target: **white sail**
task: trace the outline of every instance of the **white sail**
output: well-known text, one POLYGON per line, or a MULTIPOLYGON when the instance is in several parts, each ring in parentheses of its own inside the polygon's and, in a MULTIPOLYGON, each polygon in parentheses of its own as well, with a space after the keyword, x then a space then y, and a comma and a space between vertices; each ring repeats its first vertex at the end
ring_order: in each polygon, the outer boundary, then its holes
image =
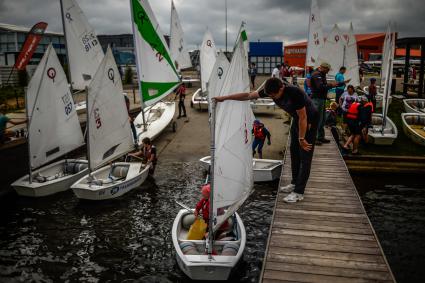
POLYGON ((331 32, 326 39, 324 44, 319 53, 318 59, 316 60, 315 67, 319 67, 321 63, 326 62, 331 65, 331 69, 327 75, 334 76, 338 73, 340 68, 344 65, 344 57, 345 41, 341 32, 336 23, 331 32))
POLYGON ((142 102, 142 106, 145 107, 152 105, 166 97, 169 94, 178 86, 180 80, 172 58, 158 23, 147 0, 131 0, 134 39, 136 48, 137 58, 137 66, 140 83, 140 90, 142 102))
POLYGON ((104 56, 102 48, 93 28, 90 25, 87 19, 75 0, 62 0, 62 11, 64 30, 66 37, 67 51, 72 88, 78 90, 82 90, 89 85, 101 62, 104 56))
POLYGON ((315 66, 320 50, 324 43, 323 33, 321 21, 319 8, 316 0, 311 0, 311 6, 309 22, 309 29, 308 40, 306 60, 306 66, 315 66))
POLYGON ((211 102, 211 99, 219 95, 222 87, 223 87, 228 71, 230 64, 227 58, 223 52, 219 52, 217 59, 212 70, 212 71, 208 84, 208 94, 209 102, 211 102))
POLYGON ((391 25, 389 22, 387 29, 382 52, 381 75, 381 86, 384 87, 385 85, 387 75, 387 71, 389 66, 389 62, 388 58, 389 54, 389 50, 391 45, 391 25))
POLYGON ((393 69, 393 65, 395 50, 395 34, 391 28, 391 24, 389 24, 386 35, 384 44, 384 48, 383 65, 385 62, 385 68, 383 72, 385 80, 384 87, 384 95, 382 104, 382 108, 384 119, 385 120, 388 110, 390 94, 391 94, 392 80, 393 69))
POLYGON ((353 26, 351 22, 349 32, 346 38, 345 37, 346 42, 345 57, 344 62, 346 69, 345 79, 352 79, 349 83, 355 87, 360 86, 359 69, 358 53, 357 48, 357 44, 353 29, 353 26))
POLYGON ((128 114, 123 93, 122 82, 111 50, 108 46, 107 52, 96 73, 88 89, 88 95, 87 102, 89 130, 88 135, 90 168, 93 170, 125 154, 134 148, 133 141, 128 114))
POLYGON ((172 0, 171 11, 170 34, 170 52, 172 57, 176 62, 176 66, 178 70, 193 67, 190 59, 189 52, 187 51, 184 39, 184 33, 182 27, 180 23, 179 17, 173 1, 172 0))
POLYGON ((83 145, 84 141, 78 118, 65 74, 53 47, 50 43, 28 86, 27 93, 27 111, 29 119, 29 142, 31 155, 30 160, 31 167, 35 168, 47 163, 83 145))
POLYGON ((217 52, 214 40, 210 31, 208 29, 204 35, 203 40, 200 51, 200 56, 201 78, 201 84, 202 92, 207 92, 207 87, 206 85, 209 80, 213 68, 217 57, 217 52))
MULTIPOLYGON (((214 231, 218 227, 241 206, 250 194, 253 183, 253 167, 251 141, 251 133, 254 116, 251 109, 249 101, 226 101, 222 103, 218 103, 216 111, 215 138, 215 152, 213 186, 213 199, 214 231)), ((243 41, 240 39, 234 52, 232 60, 223 86, 221 89, 219 96, 249 91, 248 65, 245 51, 243 41)))

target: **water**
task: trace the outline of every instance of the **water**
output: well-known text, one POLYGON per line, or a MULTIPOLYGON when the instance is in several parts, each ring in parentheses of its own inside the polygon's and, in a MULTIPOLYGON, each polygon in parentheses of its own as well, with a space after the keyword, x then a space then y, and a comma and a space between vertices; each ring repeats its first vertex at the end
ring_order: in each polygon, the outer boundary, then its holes
MULTIPOLYGON (((0 282, 20 282, 24 281, 45 282, 75 282, 191 282, 180 270, 177 266, 170 232, 175 215, 180 208, 174 202, 178 201, 194 206, 200 197, 199 188, 205 178, 198 162, 162 164, 156 169, 156 182, 145 182, 141 188, 118 199, 101 202, 88 202, 80 201, 74 197, 71 191, 39 199, 25 198, 13 195, 0 200, 0 282)), ((246 226, 247 244, 243 261, 229 282, 257 282, 260 274, 276 192, 277 182, 263 185, 255 185, 255 191, 239 212, 246 226)))
POLYGON ((364 206, 376 232, 386 256, 397 282, 404 283, 425 282, 425 240, 425 186, 423 175, 410 176, 393 174, 394 175, 368 175, 354 176, 354 180, 361 196, 364 206))

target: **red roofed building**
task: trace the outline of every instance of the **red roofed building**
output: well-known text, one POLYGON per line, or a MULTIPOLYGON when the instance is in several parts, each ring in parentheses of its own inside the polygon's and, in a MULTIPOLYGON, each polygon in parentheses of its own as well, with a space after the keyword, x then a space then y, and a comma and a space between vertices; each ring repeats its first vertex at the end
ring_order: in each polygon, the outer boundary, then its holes
MULTIPOLYGON (((370 54, 381 54, 385 37, 385 33, 371 33, 369 34, 359 34, 355 35, 358 47, 359 58, 368 62, 370 54)), ((297 43, 285 46, 284 51, 284 62, 286 62, 291 66, 296 66, 304 68, 305 64, 305 60, 307 47, 307 41, 297 43)), ((396 57, 401 57, 405 56, 405 49, 396 49, 396 57)), ((411 57, 420 57, 420 50, 411 50, 411 57)))

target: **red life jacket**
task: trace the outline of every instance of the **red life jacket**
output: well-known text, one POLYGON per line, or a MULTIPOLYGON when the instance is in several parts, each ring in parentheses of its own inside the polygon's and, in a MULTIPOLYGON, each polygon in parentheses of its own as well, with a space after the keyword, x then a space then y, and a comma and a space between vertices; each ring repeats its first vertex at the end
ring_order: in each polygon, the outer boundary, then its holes
POLYGON ((254 126, 253 130, 254 132, 254 137, 257 139, 265 140, 266 136, 264 132, 264 128, 259 126, 254 126))
POLYGON ((371 107, 371 113, 374 113, 373 103, 372 102, 368 102, 362 107, 371 107))
POLYGON ((355 120, 358 119, 359 115, 359 106, 362 105, 358 102, 353 102, 355 103, 352 103, 348 110, 346 117, 349 119, 355 120))

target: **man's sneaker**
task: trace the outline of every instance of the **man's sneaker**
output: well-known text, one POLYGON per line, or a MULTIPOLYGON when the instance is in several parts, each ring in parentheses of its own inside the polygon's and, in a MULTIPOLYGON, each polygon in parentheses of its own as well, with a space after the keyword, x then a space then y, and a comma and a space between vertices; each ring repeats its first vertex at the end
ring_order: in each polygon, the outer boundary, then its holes
POLYGON ((329 140, 325 138, 322 138, 318 140, 322 143, 330 143, 330 140, 329 140))
POLYGON ((322 145, 322 142, 320 140, 316 140, 315 145, 319 145, 318 146, 322 145))
POLYGON ((279 192, 284 193, 290 193, 295 189, 295 185, 294 184, 290 184, 285 186, 280 187, 279 192))
POLYGON ((292 191, 289 195, 284 198, 283 197, 284 202, 289 203, 295 203, 299 201, 302 201, 303 199, 303 194, 300 194, 293 192, 292 191))

